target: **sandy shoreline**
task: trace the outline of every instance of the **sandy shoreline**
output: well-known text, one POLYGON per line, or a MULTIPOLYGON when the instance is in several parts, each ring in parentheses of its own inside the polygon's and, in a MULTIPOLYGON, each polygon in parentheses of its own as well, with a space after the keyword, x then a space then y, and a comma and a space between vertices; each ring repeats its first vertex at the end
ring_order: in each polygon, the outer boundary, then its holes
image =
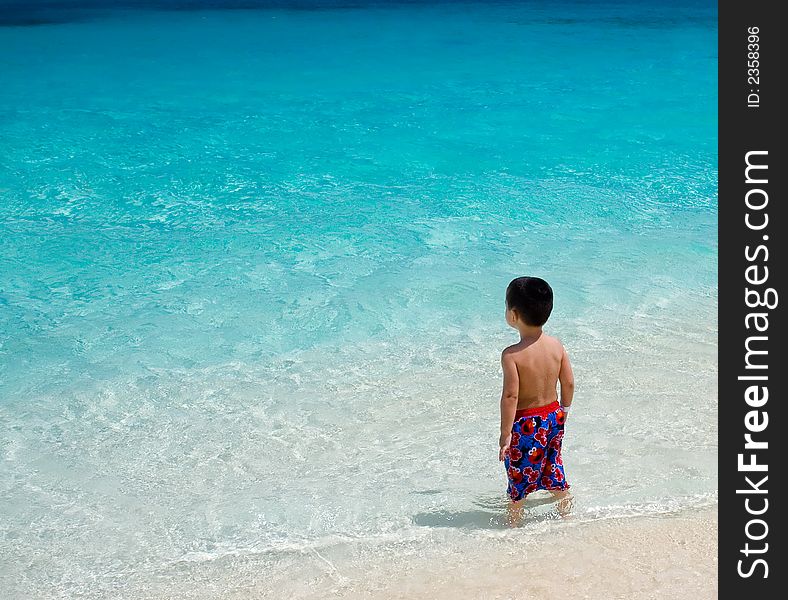
POLYGON ((356 563, 353 568, 342 572, 325 572, 309 580, 236 596, 249 598, 270 597, 309 598, 434 599, 503 599, 526 598, 530 600, 561 598, 593 599, 717 598, 717 507, 662 516, 625 518, 570 525, 541 538, 510 536, 479 541, 449 552, 428 552, 399 561, 362 566, 356 563))

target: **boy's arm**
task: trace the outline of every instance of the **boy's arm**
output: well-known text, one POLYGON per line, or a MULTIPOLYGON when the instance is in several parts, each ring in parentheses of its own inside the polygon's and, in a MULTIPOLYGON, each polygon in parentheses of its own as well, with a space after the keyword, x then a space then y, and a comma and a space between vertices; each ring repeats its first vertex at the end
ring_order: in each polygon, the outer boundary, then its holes
POLYGON ((573 398, 575 386, 575 382, 572 368, 567 351, 563 347, 563 353, 559 375, 561 394, 561 406, 566 409, 567 409, 571 406, 573 398))
POLYGON ((508 450, 511 439, 511 433, 517 406, 519 391, 519 376, 515 362, 511 355, 504 350, 501 357, 501 363, 503 370, 503 388, 501 398, 501 426, 499 442, 499 460, 503 460, 504 454, 508 450))

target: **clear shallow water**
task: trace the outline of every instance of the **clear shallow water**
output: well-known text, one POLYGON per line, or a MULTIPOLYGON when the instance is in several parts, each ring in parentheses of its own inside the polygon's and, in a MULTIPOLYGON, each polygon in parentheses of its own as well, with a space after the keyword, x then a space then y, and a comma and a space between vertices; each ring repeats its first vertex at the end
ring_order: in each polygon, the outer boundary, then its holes
MULTIPOLYGON (((570 349, 578 380, 577 402, 566 435, 566 464, 580 518, 661 512, 713 502, 716 496, 716 14, 704 5, 665 8, 663 4, 555 5, 534 3, 487 6, 434 4, 310 10, 116 12, 85 20, 0 28, 0 520, 0 583, 18 596, 132 596, 142 589, 181 590, 188 565, 207 564, 240 583, 298 572, 293 550, 348 547, 351 555, 391 553, 404 544, 449 544, 469 536, 498 535, 505 480, 496 456, 500 348, 516 340, 503 321, 503 290, 511 277, 530 273, 546 277, 557 294, 549 329, 570 349)), ((533 508, 535 533, 550 507, 533 508)))

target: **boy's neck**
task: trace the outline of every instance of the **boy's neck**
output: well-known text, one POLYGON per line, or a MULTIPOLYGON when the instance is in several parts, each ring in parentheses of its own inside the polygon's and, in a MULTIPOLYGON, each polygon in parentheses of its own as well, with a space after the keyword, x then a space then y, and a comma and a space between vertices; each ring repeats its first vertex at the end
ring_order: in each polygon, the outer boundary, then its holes
POLYGON ((542 326, 534 326, 525 324, 521 324, 517 327, 521 338, 520 342, 524 342, 525 341, 530 342, 534 341, 540 337, 543 333, 542 326))

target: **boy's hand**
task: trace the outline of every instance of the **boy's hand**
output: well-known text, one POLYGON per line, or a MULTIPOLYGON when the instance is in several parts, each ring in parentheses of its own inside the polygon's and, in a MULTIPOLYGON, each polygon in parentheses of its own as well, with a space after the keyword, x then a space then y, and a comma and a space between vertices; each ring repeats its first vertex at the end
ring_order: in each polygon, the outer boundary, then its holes
POLYGON ((501 434, 499 441, 499 461, 504 461, 504 456, 508 453, 511 442, 511 433, 505 435, 501 434))

